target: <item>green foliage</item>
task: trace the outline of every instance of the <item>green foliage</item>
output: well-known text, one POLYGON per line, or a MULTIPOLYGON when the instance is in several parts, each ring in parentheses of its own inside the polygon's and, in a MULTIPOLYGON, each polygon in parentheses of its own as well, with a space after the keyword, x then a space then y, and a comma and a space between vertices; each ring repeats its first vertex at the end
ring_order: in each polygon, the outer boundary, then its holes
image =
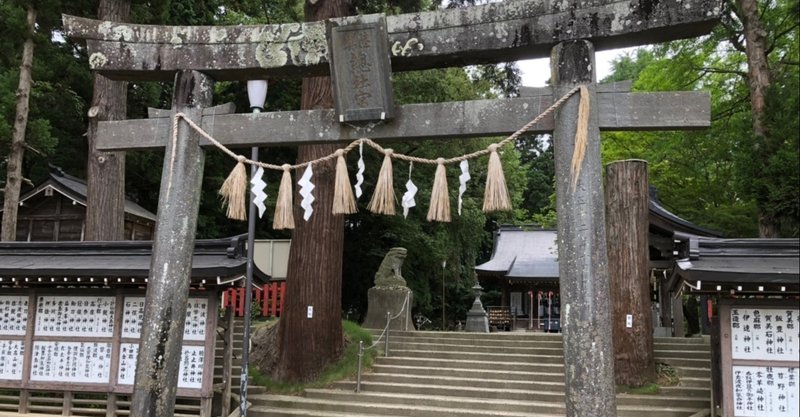
MULTIPOLYGON (((365 348, 372 344, 372 335, 353 322, 343 320, 342 324, 345 335, 346 346, 341 358, 326 368, 317 380, 303 384, 290 384, 273 381, 269 376, 263 375, 254 367, 247 368, 254 385, 266 387, 270 393, 299 393, 308 388, 316 388, 328 386, 334 382, 354 377, 358 370, 358 350, 359 342, 363 342, 365 348)), ((377 355, 375 348, 364 351, 362 369, 367 370, 371 368, 374 359, 377 355)))
POLYGON ((677 215, 730 236, 746 237, 758 235, 758 219, 760 215, 775 218, 782 226, 781 235, 798 236, 800 213, 798 138, 800 130, 798 123, 800 89, 798 67, 797 1, 766 3, 761 11, 772 49, 769 59, 773 84, 767 95, 769 138, 756 137, 752 132, 746 58, 741 48, 741 27, 734 13, 726 13, 725 25, 718 26, 711 35, 638 50, 613 62, 614 72, 606 81, 634 79, 633 89, 641 91, 705 90, 711 91, 712 124, 709 130, 695 132, 612 132, 603 134, 602 150, 604 162, 630 158, 646 159, 649 164, 650 183, 657 187, 662 203, 677 215))
POLYGON ((660 362, 656 362, 656 370, 657 380, 660 386, 675 386, 679 384, 680 380, 677 369, 668 364, 660 362))
MULTIPOLYGON (((86 129, 86 104, 91 97, 90 73, 78 46, 54 36, 60 30, 61 13, 82 14, 94 3, 85 1, 65 2, 49 0, 35 3, 37 14, 32 71, 33 82, 29 99, 28 121, 25 138, 27 149, 23 166, 22 176, 34 182, 41 180, 46 173, 48 163, 73 165, 86 159, 83 134, 86 129)), ((8 154, 16 108, 15 96, 19 81, 19 68, 23 44, 27 34, 26 11, 29 1, 0 2, 0 46, 5 51, 0 58, 0 162, 0 188, 5 181, 5 160, 8 154)), ((84 170, 82 166, 69 172, 80 174, 84 170)))
POLYGON ((680 383, 680 379, 675 368, 665 363, 656 362, 656 382, 652 383, 647 383, 639 387, 635 387, 624 385, 617 385, 616 390, 617 393, 621 393, 641 395, 656 395, 661 394, 660 387, 665 387, 676 386, 680 383))

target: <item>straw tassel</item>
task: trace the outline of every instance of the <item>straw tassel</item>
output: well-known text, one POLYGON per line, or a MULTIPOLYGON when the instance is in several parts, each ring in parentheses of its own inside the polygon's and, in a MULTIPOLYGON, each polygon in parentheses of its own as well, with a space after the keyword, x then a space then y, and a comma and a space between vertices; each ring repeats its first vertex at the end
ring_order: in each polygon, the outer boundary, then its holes
POLYGON ((487 213, 497 211, 509 211, 512 209, 500 158, 497 152, 498 144, 491 144, 488 148, 491 153, 489 159, 483 209, 487 213))
POLYGON ((279 188, 273 222, 273 229, 277 230, 286 229, 294 229, 293 204, 293 190, 290 170, 291 166, 287 164, 282 165, 283 174, 279 188))
POLYGON ((218 193, 222 196, 223 202, 223 206, 227 205, 227 217, 231 219, 243 221, 247 218, 245 203, 247 188, 247 175, 244 163, 246 157, 239 155, 237 157, 237 164, 223 183, 218 193))
POLYGON ((581 170, 588 142, 588 126, 590 110, 590 100, 587 86, 581 86, 580 91, 580 99, 578 113, 578 119, 576 132, 574 142, 574 150, 571 165, 571 191, 575 191, 581 170))
POLYGON ((443 158, 436 159, 437 165, 431 196, 431 200, 427 217, 428 221, 451 222, 448 186, 446 175, 446 171, 443 158))
POLYGON ((373 195, 368 207, 371 212, 378 214, 395 215, 395 195, 393 185, 393 174, 391 158, 392 149, 385 149, 384 152, 385 155, 373 195))
POLYGON ((335 153, 337 157, 335 179, 334 198, 332 210, 332 214, 352 214, 357 212, 356 203, 351 186, 346 164, 344 157, 344 150, 338 149, 335 153))

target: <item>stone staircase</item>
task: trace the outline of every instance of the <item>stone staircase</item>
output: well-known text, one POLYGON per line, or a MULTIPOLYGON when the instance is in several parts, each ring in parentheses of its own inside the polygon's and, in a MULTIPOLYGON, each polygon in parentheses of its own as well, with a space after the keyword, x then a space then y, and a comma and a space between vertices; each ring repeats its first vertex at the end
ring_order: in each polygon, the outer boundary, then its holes
MULTIPOLYGON (((307 389, 303 396, 271 395, 257 389, 250 389, 248 397, 253 404, 247 415, 258 417, 304 416, 309 417, 397 417, 402 416, 425 417, 461 417, 494 416, 498 417, 565 416, 565 407, 563 353, 561 336, 555 334, 506 332, 485 334, 448 332, 392 332, 390 357, 379 357, 370 373, 363 375, 361 393, 354 393, 355 381, 339 382, 326 389, 307 389)), ((708 340, 700 338, 657 338, 656 343, 656 360, 674 366, 682 380, 679 386, 662 388, 658 395, 618 394, 618 416, 687 417, 710 407, 710 356, 708 340)))
MULTIPOLYGON (((238 317, 234 323, 232 372, 232 391, 237 394, 240 392, 241 376, 241 359, 242 355, 243 325, 243 321, 238 317)), ((224 341, 220 333, 217 338, 215 350, 214 385, 222 382, 223 366, 224 341)), ((252 385, 251 379, 248 386, 248 398, 254 395, 263 394, 267 391, 264 387, 252 385)))

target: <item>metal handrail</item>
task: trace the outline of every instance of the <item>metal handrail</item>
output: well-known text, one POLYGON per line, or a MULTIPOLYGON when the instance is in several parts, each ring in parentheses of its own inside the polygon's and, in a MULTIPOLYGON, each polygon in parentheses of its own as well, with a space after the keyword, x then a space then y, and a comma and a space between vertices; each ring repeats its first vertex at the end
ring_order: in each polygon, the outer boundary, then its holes
POLYGON ((408 292, 401 308, 395 316, 391 316, 391 312, 386 313, 387 322, 380 336, 368 347, 364 347, 363 341, 359 341, 358 361, 357 380, 355 392, 360 394, 361 388, 362 367, 363 361, 363 355, 365 350, 372 349, 376 347, 384 336, 385 334, 386 338, 384 344, 384 356, 389 357, 389 345, 390 329, 389 329, 391 322, 399 317, 405 311, 408 306, 410 298, 410 292, 408 292))

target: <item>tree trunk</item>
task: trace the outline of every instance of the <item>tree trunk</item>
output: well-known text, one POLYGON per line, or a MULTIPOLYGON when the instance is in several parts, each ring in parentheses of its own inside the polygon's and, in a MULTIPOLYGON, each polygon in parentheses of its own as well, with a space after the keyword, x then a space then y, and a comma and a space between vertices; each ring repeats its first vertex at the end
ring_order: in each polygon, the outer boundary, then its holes
MULTIPOLYGON (((771 83, 771 77, 768 65, 767 48, 767 32, 764 28, 759 15, 758 4, 757 0, 738 0, 738 14, 744 28, 745 48, 748 66, 748 84, 750 95, 753 133, 756 138, 754 153, 766 167, 767 163, 766 158, 771 154, 770 133, 765 121, 766 103, 766 95, 771 83)), ((763 208, 763 201, 768 196, 758 196, 759 210, 759 235, 766 238, 779 237, 780 226, 777 218, 763 208)))
POLYGON ((0 240, 5 241, 16 241, 17 216, 22 178, 22 166, 24 153, 26 145, 25 140, 26 129, 28 120, 30 91, 32 84, 31 71, 34 47, 33 34, 34 34, 37 11, 31 2, 27 9, 27 23, 28 33, 23 46, 22 60, 20 66, 19 81, 16 93, 16 108, 10 152, 8 157, 6 181, 4 195, 4 210, 0 240))
POLYGON ((653 354, 653 332, 648 269, 649 263, 648 236, 649 223, 647 162, 639 160, 616 161, 606 166, 606 206, 607 240, 612 310, 612 325, 614 349, 616 383, 636 387, 655 381, 655 364, 653 354), (632 320, 629 328, 626 320, 629 314, 632 320))
MULTIPOLYGON (((91 241, 107 241, 124 239, 125 165, 125 152, 101 152, 96 149, 97 137, 97 126, 99 121, 122 120, 126 119, 127 97, 127 81, 114 81, 95 73, 94 78, 92 105, 89 112, 89 126, 87 135, 88 139, 89 155, 87 166, 87 202, 85 239, 91 241)), ((119 22, 126 21, 130 16, 131 0, 101 0, 98 9, 98 19, 119 22)))
MULTIPOLYGON (((285 308, 279 326, 279 339, 280 351, 276 368, 272 374, 275 379, 286 382, 308 381, 317 377, 327 365, 340 357, 344 344, 341 322, 341 294, 344 216, 331 214, 334 188, 335 168, 334 160, 313 166, 314 198, 314 213, 308 221, 303 220, 299 193, 294 194, 296 227, 293 234, 288 267, 285 308)), ((303 80, 301 109, 334 108, 333 93, 329 77, 308 77, 303 80)), ((305 7, 305 17, 307 22, 348 15, 352 12, 350 0, 307 0, 305 7)), ((338 147, 332 144, 299 146, 298 162, 311 160, 334 152, 338 147)))

